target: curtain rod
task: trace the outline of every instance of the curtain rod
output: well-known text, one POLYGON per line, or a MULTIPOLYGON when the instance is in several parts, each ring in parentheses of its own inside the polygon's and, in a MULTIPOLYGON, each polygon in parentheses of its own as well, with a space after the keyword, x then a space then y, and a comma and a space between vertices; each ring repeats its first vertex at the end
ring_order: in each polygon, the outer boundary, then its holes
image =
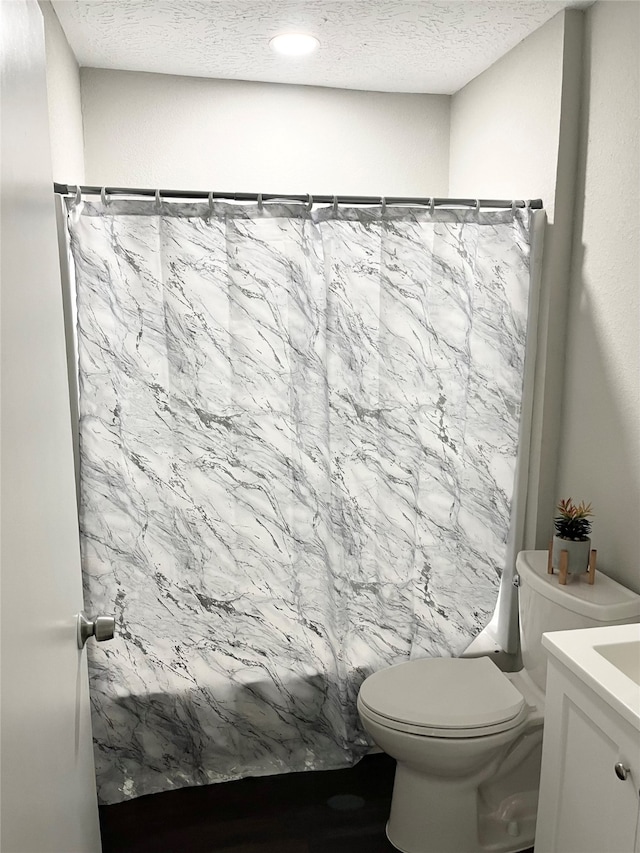
POLYGON ((81 186, 58 183, 54 183, 54 192, 58 194, 72 196, 79 192, 83 195, 126 196, 139 196, 163 199, 178 199, 227 200, 247 202, 264 202, 273 200, 302 202, 309 204, 372 205, 382 205, 460 206, 493 208, 528 207, 535 209, 543 209, 543 203, 540 198, 527 201, 520 199, 513 200, 409 197, 399 196, 365 196, 292 194, 194 191, 136 188, 81 186))

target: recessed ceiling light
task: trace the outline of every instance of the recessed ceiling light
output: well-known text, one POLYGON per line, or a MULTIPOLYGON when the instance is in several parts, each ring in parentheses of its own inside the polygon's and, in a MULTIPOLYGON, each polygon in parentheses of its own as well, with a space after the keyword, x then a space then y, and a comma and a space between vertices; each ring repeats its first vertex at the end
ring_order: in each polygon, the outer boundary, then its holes
POLYGON ((284 55, 293 56, 301 56, 311 53, 319 47, 319 40, 311 35, 299 33, 286 33, 273 37, 269 43, 272 49, 276 52, 284 55))

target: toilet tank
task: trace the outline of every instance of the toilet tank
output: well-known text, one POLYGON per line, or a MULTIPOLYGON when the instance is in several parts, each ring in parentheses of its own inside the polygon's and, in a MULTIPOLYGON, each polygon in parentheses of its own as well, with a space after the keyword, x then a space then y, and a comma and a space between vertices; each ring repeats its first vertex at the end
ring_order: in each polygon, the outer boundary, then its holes
POLYGON ((596 627, 640 621, 640 596, 600 572, 596 572, 595 583, 589 586, 586 573, 575 578, 565 585, 559 585, 558 574, 547 574, 548 551, 523 551, 517 557, 516 570, 520 580, 519 593, 520 636, 523 667, 537 685, 544 691, 546 686, 546 654, 541 644, 542 633, 552 631, 596 627))

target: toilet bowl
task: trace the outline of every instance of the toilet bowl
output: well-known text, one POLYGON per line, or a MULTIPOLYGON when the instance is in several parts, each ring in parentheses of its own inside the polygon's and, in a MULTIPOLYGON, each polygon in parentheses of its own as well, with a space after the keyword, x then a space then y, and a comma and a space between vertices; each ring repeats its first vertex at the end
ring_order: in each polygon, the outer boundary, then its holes
POLYGON ((548 575, 546 552, 521 552, 516 565, 520 578, 520 626, 524 668, 516 673, 502 673, 489 657, 420 659, 395 665, 372 674, 361 685, 357 705, 363 726, 376 745, 397 761, 390 817, 386 828, 389 841, 403 853, 515 853, 533 845, 540 769, 546 668, 541 642, 543 631, 636 621, 640 620, 640 597, 603 575, 595 587, 575 581, 571 586, 558 586, 557 576, 548 575))
MULTIPOLYGON (((490 659, 427 659, 403 663, 375 674, 363 683, 358 699, 358 709, 363 725, 375 743, 398 762, 387 835, 393 845, 405 853, 472 853, 483 850, 518 850, 529 846, 535 822, 535 803, 527 799, 528 816, 514 804, 499 818, 501 802, 490 796, 486 784, 504 776, 505 764, 514 765, 513 752, 520 747, 516 770, 526 754, 542 744, 542 707, 532 691, 528 699, 490 659)), ((524 791, 535 791, 537 781, 533 767, 523 774, 519 786, 524 791)))

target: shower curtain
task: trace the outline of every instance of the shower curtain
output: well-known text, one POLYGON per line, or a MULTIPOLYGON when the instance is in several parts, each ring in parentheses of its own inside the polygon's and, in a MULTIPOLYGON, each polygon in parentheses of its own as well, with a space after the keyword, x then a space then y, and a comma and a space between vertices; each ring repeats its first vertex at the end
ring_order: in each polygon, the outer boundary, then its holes
POLYGON ((371 746, 358 721, 355 698, 365 676, 382 667, 417 657, 458 654, 491 618, 505 557, 520 420, 529 290, 529 210, 498 210, 327 207, 311 211, 301 204, 236 205, 113 200, 78 204, 67 217, 76 277, 80 424, 80 516, 86 610, 117 615, 116 639, 90 649, 90 677, 99 797, 104 804, 175 787, 288 771, 335 768, 356 762, 371 746))

